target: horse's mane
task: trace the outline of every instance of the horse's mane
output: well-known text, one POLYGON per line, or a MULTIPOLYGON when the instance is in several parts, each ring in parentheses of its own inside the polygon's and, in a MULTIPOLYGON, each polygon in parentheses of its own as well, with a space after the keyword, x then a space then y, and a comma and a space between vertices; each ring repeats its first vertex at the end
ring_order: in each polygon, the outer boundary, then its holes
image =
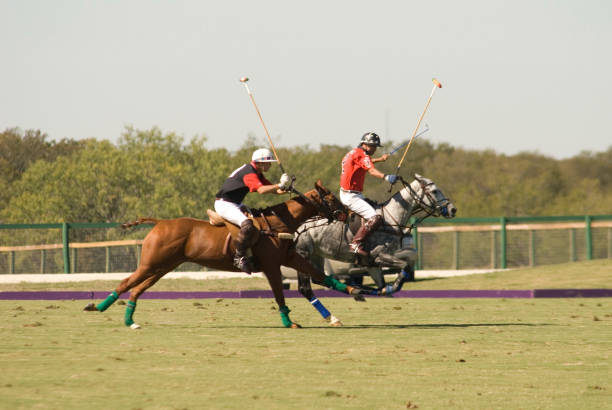
MULTIPOLYGON (((305 200, 301 196, 297 196, 289 199, 283 202, 263 208, 251 208, 251 213, 252 211, 253 216, 267 216, 274 215, 280 211, 287 209, 287 204, 291 201, 299 202, 298 203, 303 206, 307 204, 305 200)), ((305 193, 305 195, 311 192, 311 191, 305 193)))

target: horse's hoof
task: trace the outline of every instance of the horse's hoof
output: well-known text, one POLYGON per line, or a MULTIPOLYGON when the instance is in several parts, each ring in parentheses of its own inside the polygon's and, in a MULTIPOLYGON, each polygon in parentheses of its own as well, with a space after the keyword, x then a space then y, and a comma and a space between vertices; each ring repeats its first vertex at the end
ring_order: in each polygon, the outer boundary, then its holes
POLYGON ((82 310, 87 311, 99 311, 94 303, 90 303, 82 310))
POLYGON ((335 327, 342 327, 343 325, 341 321, 336 317, 332 315, 330 316, 329 322, 330 326, 335 327))
POLYGON ((295 329, 302 328, 302 326, 294 322, 293 321, 290 327, 290 328, 295 329))
POLYGON ((358 302, 366 302, 366 301, 365 297, 361 294, 357 294, 359 295, 353 295, 354 300, 358 302))
POLYGON ((137 330, 137 329, 141 329, 141 326, 135 323, 134 323, 130 325, 130 329, 137 330))

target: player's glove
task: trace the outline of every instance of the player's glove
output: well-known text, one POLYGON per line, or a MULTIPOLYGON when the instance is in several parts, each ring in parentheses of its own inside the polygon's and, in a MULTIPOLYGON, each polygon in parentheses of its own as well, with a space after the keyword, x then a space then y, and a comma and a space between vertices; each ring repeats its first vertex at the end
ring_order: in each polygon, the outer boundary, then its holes
POLYGON ((384 179, 392 185, 398 180, 398 176, 393 174, 386 174, 384 177, 384 179))
POLYGON ((292 183, 292 179, 291 178, 288 174, 284 173, 282 175, 278 184, 280 189, 286 191, 290 189, 292 183))

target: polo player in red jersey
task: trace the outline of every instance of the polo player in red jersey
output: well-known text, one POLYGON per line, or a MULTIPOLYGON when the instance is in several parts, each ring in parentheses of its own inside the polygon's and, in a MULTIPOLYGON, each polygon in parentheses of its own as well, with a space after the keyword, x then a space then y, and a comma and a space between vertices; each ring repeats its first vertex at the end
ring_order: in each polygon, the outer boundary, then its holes
POLYGON ((278 184, 273 184, 266 179, 263 174, 269 170, 272 162, 277 162, 270 151, 264 147, 253 152, 251 162, 243 165, 232 172, 226 180, 217 194, 214 204, 215 211, 226 220, 240 227, 240 231, 236 240, 236 251, 234 259, 234 266, 244 272, 250 274, 253 268, 246 254, 247 249, 251 246, 257 237, 258 232, 253 223, 241 210, 242 202, 247 194, 251 192, 256 192, 260 194, 283 194, 291 187, 291 178, 286 172, 282 175, 278 184))
POLYGON ((340 181, 340 199, 343 204, 366 220, 356 233, 350 245, 351 251, 361 256, 367 257, 369 253, 363 245, 369 234, 377 229, 382 223, 383 219, 366 200, 362 192, 366 172, 375 177, 383 179, 393 185, 398 179, 397 175, 386 175, 375 168, 373 163, 386 161, 390 154, 385 154, 378 158, 370 158, 381 145, 379 136, 371 131, 362 136, 359 146, 353 149, 345 155, 342 161, 342 171, 340 181))

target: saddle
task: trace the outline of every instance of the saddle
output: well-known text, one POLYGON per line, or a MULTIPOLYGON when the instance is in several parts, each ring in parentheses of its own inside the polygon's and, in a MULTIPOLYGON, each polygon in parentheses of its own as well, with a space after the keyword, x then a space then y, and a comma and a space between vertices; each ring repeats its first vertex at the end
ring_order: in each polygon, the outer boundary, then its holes
MULTIPOLYGON (((209 224, 216 226, 221 226, 225 225, 228 230, 228 235, 226 236, 223 253, 227 255, 232 253, 230 250, 230 244, 233 238, 237 237, 240 230, 240 227, 226 220, 213 210, 211 209, 207 209, 207 214, 209 218, 209 224)), ((245 213, 246 216, 253 221, 253 224, 258 231, 269 236, 275 236, 281 239, 289 239, 293 241, 294 235, 291 233, 278 232, 274 233, 268 230, 262 230, 260 223, 252 213, 245 213)))

